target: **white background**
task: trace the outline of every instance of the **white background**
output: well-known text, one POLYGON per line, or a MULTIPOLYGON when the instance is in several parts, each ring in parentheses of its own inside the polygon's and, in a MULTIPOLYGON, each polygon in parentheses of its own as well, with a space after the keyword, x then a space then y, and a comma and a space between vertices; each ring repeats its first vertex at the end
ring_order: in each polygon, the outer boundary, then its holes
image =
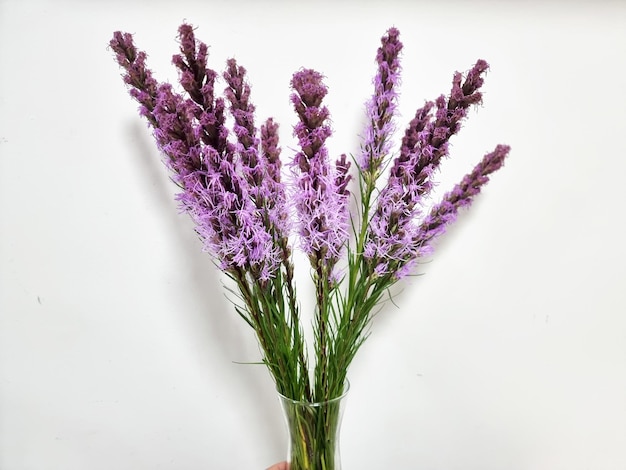
MULTIPOLYGON (((0 0, 0 470, 261 469, 285 457, 286 444, 281 413, 269 375, 261 366, 236 364, 260 359, 255 338, 224 297, 220 275, 202 249, 186 216, 178 213, 172 186, 144 122, 138 117, 107 44, 114 30, 131 31, 159 80, 175 80, 170 58, 176 51, 176 28, 184 19, 197 26, 197 36, 210 45, 210 64, 220 72, 231 55, 248 69, 259 121, 270 115, 280 121, 285 160, 292 156, 294 115, 288 100, 290 75, 302 65, 325 73, 335 134, 329 144, 332 154, 358 151, 363 105, 370 92, 379 38, 390 25, 399 27, 404 45, 400 129, 423 102, 449 90, 452 72, 466 70, 480 57, 490 62, 483 107, 471 114, 439 176, 441 192, 448 189, 498 142, 512 145, 511 157, 472 207, 438 244, 436 255, 418 270, 424 275, 405 282, 396 304, 382 311, 349 374, 352 385, 341 436, 345 470, 386 468, 444 470, 613 470, 626 468, 626 263, 624 210, 625 140, 626 6, 604 2, 382 2, 70 1, 0 0)), ((302 283, 308 279, 307 264, 298 264, 302 283)), ((308 309, 312 302, 302 287, 302 304, 308 309)))

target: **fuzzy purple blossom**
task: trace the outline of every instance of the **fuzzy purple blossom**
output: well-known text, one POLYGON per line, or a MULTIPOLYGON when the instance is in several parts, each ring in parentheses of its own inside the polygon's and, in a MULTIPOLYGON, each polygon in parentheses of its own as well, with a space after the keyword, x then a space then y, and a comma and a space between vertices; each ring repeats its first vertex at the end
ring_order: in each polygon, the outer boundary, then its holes
POLYGON ((154 131, 155 139, 159 147, 168 158, 165 163, 174 173, 174 179, 183 189, 185 185, 185 179, 188 175, 204 168, 201 153, 201 148, 198 142, 194 127, 192 109, 187 101, 174 92, 170 84, 162 84, 157 88, 156 103, 153 113, 156 124, 154 131))
POLYGON ((240 155, 246 176, 253 185, 261 185, 265 169, 263 162, 259 160, 258 155, 259 140, 256 136, 257 132, 254 122, 254 114, 255 108, 250 102, 250 87, 246 80, 246 69, 237 65, 235 59, 228 59, 227 68, 223 75, 228 86, 225 90, 225 95, 230 104, 230 112, 234 119, 233 131, 238 141, 237 150, 240 155))
POLYGON ((261 149, 263 157, 267 163, 267 174, 273 181, 280 182, 281 180, 281 170, 282 164, 280 158, 281 150, 279 146, 279 141, 278 132, 279 126, 272 118, 268 118, 262 126, 260 131, 261 149))
POLYGON ((196 230, 208 247, 221 261, 222 268, 227 271, 236 267, 250 272, 260 279, 269 279, 277 267, 279 261, 272 244, 272 238, 265 228, 250 197, 245 179, 241 177, 237 162, 221 158, 215 150, 205 146, 203 156, 207 166, 206 172, 197 172, 185 179, 186 189, 178 199, 196 222, 196 230))
POLYGON ((361 171, 375 174, 380 170, 385 158, 390 152, 392 144, 391 137, 395 129, 393 119, 397 106, 398 95, 397 88, 400 78, 400 67, 399 54, 403 47, 399 39, 399 31, 395 28, 390 28, 381 40, 381 45, 378 50, 376 60, 378 64, 378 70, 374 80, 374 93, 371 99, 366 103, 366 112, 367 124, 365 130, 364 140, 358 162, 361 171))
POLYGON ((192 123, 193 107, 190 102, 173 93, 169 84, 159 86, 157 102, 154 113, 158 126, 155 130, 155 137, 164 153, 169 157, 166 162, 174 174, 174 179, 183 189, 177 198, 196 223, 196 231, 204 242, 207 249, 219 259, 224 270, 239 268, 250 271, 261 279, 269 279, 278 264, 278 258, 271 241, 271 237, 263 225, 259 214, 250 197, 247 181, 241 175, 239 162, 231 151, 221 155, 214 147, 200 145, 197 132, 192 123))
POLYGON ((312 69, 303 69, 293 75, 291 83, 294 92, 290 98, 301 121, 294 128, 294 134, 298 139, 301 150, 295 156, 293 165, 297 170, 296 190, 294 197, 299 220, 299 232, 301 236, 303 250, 308 255, 314 269, 327 269, 326 276, 332 275, 332 268, 339 258, 348 238, 348 209, 346 188, 348 166, 344 156, 335 168, 331 166, 324 141, 331 135, 331 128, 326 122, 329 116, 328 109, 321 104, 328 90, 322 81, 322 75, 312 69))
POLYGON ((267 189, 266 200, 266 205, 268 212, 269 221, 274 227, 278 238, 281 239, 285 250, 287 250, 287 240, 291 227, 291 223, 288 209, 285 184, 282 179, 282 163, 280 159, 281 150, 278 144, 278 124, 270 118, 260 127, 261 158, 265 163, 266 168, 264 185, 267 189))

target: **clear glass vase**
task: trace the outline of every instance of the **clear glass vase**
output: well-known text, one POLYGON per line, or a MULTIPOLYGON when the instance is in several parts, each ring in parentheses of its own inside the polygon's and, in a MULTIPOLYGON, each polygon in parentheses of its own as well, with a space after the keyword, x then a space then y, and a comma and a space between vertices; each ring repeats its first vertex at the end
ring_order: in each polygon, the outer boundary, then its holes
POLYGON ((340 397, 323 402, 315 403, 298 401, 279 395, 289 435, 289 440, 287 460, 290 470, 341 470, 341 463, 339 446, 340 442, 340 428, 349 384, 346 383, 345 391, 340 397))

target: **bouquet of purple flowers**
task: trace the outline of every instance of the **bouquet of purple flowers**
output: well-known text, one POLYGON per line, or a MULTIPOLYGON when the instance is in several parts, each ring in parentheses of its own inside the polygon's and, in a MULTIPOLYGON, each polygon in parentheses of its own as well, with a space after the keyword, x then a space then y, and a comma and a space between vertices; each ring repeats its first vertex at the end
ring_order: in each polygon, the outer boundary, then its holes
MULTIPOLYGON (((433 187, 433 177, 448 151, 449 139, 457 133, 471 106, 482 102, 481 87, 488 64, 480 59, 466 74, 454 73, 450 94, 424 103, 407 126, 398 150, 392 155, 402 45, 397 28, 390 28, 383 37, 376 58, 378 69, 374 79, 374 93, 366 105, 366 126, 359 152, 354 159, 356 171, 350 174, 351 162, 345 154, 331 160, 325 142, 330 136, 329 111, 322 102, 328 91, 319 72, 304 68, 293 74, 291 101, 299 119, 293 130, 300 149, 287 163, 295 176, 286 183, 281 164, 277 124, 270 117, 257 129, 246 71, 231 58, 222 76, 225 86, 223 98, 216 93, 217 72, 207 67, 207 45, 196 40, 192 26, 184 24, 179 27, 180 53, 173 56, 183 91, 177 91, 168 83, 159 83, 146 66, 146 53, 137 50, 129 33, 116 32, 110 43, 134 99, 140 103, 140 113, 153 129, 155 139, 180 190, 178 201, 196 223, 196 230, 205 247, 236 287, 236 312, 255 330, 264 358, 280 395, 295 402, 329 403, 346 392, 348 368, 367 335, 372 316, 391 286, 412 272, 418 259, 430 253, 435 239, 454 221, 460 208, 468 207, 492 173, 502 166, 510 147, 500 144, 436 204, 426 210, 424 201, 433 187), (310 262, 316 302, 313 323, 314 344, 309 355, 295 289, 292 239, 296 238, 310 262), (348 184, 353 177, 359 185, 351 194, 348 184), (227 126, 226 113, 232 115, 232 126, 227 126), (352 196, 357 210, 349 213, 352 196)), ((291 469, 333 469, 336 458, 333 443, 339 420, 338 411, 332 407, 321 413, 295 413, 287 418, 292 430, 291 469)))

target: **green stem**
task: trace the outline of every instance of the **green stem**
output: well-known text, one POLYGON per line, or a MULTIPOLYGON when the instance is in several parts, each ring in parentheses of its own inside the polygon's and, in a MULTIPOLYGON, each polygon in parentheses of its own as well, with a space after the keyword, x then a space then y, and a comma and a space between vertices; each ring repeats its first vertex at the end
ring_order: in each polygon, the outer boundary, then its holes
POLYGON ((309 377, 308 364, 304 339, 302 335, 299 311, 295 290, 294 273, 294 268, 291 259, 291 255, 287 239, 284 237, 279 239, 278 243, 283 253, 283 265, 285 272, 285 281, 290 317, 290 325, 293 344, 293 351, 297 355, 299 367, 299 376, 301 385, 301 391, 289 398, 311 401, 312 399, 309 377))
POLYGON ((328 400, 329 346, 329 298, 331 294, 328 279, 329 274, 327 265, 321 256, 317 256, 317 267, 315 276, 316 290, 316 339, 315 392, 314 399, 319 402, 328 400))
POLYGON ((380 175, 379 171, 371 172, 367 171, 359 173, 360 197, 360 225, 356 231, 355 248, 354 252, 348 254, 348 282, 346 294, 340 301, 338 307, 340 312, 339 323, 333 349, 333 358, 328 360, 333 364, 336 375, 334 382, 339 386, 343 386, 346 380, 347 370, 359 348, 366 339, 365 331, 371 320, 373 310, 378 304, 390 279, 380 283, 381 279, 374 276, 373 266, 364 256, 364 250, 368 235, 368 229, 373 195, 376 188, 376 182, 380 175))

